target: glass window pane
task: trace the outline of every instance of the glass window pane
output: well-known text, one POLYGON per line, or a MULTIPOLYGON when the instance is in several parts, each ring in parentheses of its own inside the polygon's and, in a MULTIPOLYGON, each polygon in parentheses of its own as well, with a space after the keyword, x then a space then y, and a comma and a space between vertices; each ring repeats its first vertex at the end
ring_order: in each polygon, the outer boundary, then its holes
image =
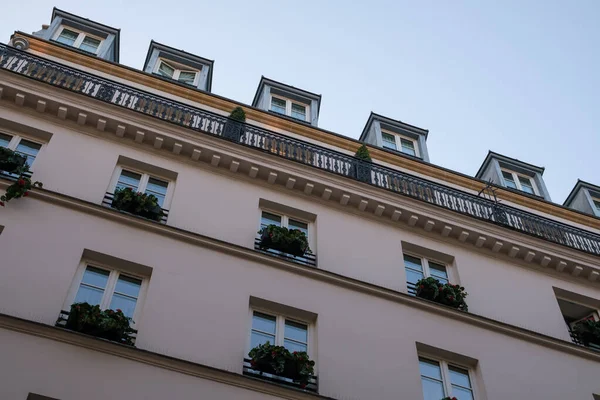
POLYGON ((419 280, 424 278, 424 274, 420 272, 417 272, 411 269, 407 268, 406 269, 407 283, 411 284, 412 288, 409 287, 409 291, 411 288, 413 292, 414 290, 414 286, 419 280))
POLYGON ((137 298, 141 287, 141 280, 134 278, 122 275, 120 275, 115 288, 115 292, 129 296, 137 298))
POLYGON ((502 171, 502 175, 504 179, 506 186, 515 189, 517 189, 517 187, 512 175, 512 174, 506 171, 502 171))
POLYGON ((596 208, 600 211, 600 200, 593 200, 593 202, 596 208))
POLYGON ((272 97, 271 100, 271 111, 273 111, 281 114, 285 114, 286 112, 286 101, 278 98, 272 97))
POLYGON ((418 258, 414 257, 404 254, 404 262, 406 267, 409 268, 419 271, 422 271, 422 267, 421 260, 418 258))
POLYGON ((61 43, 71 46, 73 46, 73 45, 78 37, 79 33, 66 29, 62 29, 61 33, 57 39, 56 40, 61 43))
POLYGON ((469 377, 468 371, 464 369, 452 366, 449 366, 450 380, 453 385, 457 385, 468 388, 471 388, 471 385, 469 377))
POLYGON ((440 400, 445 397, 444 390, 442 382, 436 381, 423 377, 421 378, 422 382, 424 400, 440 400))
POLYGON ((474 400, 474 398, 471 390, 452 386, 452 396, 456 397, 457 399, 458 400, 474 400))
POLYGON ((38 153, 41 148, 41 145, 27 140, 21 139, 15 150, 19 153, 27 157, 27 164, 31 167, 38 153))
POLYGON ((276 317, 257 312, 253 313, 252 329, 260 330, 260 331, 268 333, 275 335, 276 329, 276 317))
POLYGON ((157 197, 159 206, 163 206, 166 195, 168 184, 167 182, 151 177, 148 182, 145 193, 155 195, 153 196, 157 197))
POLYGON ((115 293, 112 298, 110 308, 114 310, 120 309, 127 317, 132 318, 134 314, 135 309, 137 300, 115 293))
POLYGON ((396 141, 394 136, 390 134, 382 132, 383 147, 388 149, 397 150, 396 141))
POLYGON ((181 71, 178 80, 181 82, 192 85, 193 84, 196 77, 196 73, 195 72, 185 71, 181 71))
POLYGON ((95 286, 104 289, 108 281, 109 271, 90 266, 88 266, 85 271, 82 279, 82 283, 95 286))
POLYGON ((298 104, 292 103, 292 105, 291 116, 298 119, 305 121, 306 119, 306 107, 298 104))
POLYGON ((160 65, 158 70, 158 74, 171 78, 173 77, 175 71, 176 70, 164 62, 162 61, 161 60, 160 65))
POLYGON ((285 323, 285 332, 284 337, 287 339, 291 339, 303 343, 307 343, 307 337, 308 333, 307 329, 307 325, 298 323, 292 321, 286 320, 285 323))
POLYGON ((402 152, 416 157, 416 153, 415 149, 414 144, 412 141, 401 138, 402 152))
POLYGON ((91 287, 82 284, 79 288, 75 298, 74 303, 86 302, 92 305, 99 305, 102 299, 105 290, 91 287))
POLYGON ((137 192, 139 185, 141 179, 141 175, 136 173, 125 170, 123 170, 118 180, 116 187, 119 188, 123 188, 128 187, 137 192))
POLYGON ((298 221, 290 219, 289 220, 288 225, 288 229, 297 229, 303 232, 308 238, 308 224, 298 221))
POLYGON ((444 283, 448 283, 448 277, 446 269, 447 268, 443 265, 439 264, 429 261, 429 267, 430 275, 435 278, 438 279, 444 283))
POLYGON ((277 215, 262 211, 261 224, 261 228, 271 225, 281 226, 281 217, 277 215))
POLYGON ((88 52, 95 53, 100 45, 101 41, 97 39, 90 37, 86 36, 79 47, 79 49, 83 50, 88 52))
POLYGON ((12 138, 12 136, 0 133, 0 146, 3 147, 7 147, 12 138))
POLYGON ((533 187, 533 185, 530 179, 526 177, 518 176, 519 181, 521 185, 522 191, 523 191, 530 194, 535 194, 533 187))
POLYGON ((288 340, 284 340, 284 347, 290 351, 291 352, 297 351, 300 352, 307 352, 307 346, 306 344, 302 344, 288 340))
POLYGON ((254 348, 259 345, 266 343, 267 341, 271 343, 271 344, 275 344, 275 336, 261 333, 260 332, 252 331, 251 334, 251 338, 250 349, 254 348))
POLYGON ((438 362, 422 358, 419 358, 419 362, 420 370, 421 375, 431 378, 436 379, 441 381, 442 379, 440 366, 438 362))

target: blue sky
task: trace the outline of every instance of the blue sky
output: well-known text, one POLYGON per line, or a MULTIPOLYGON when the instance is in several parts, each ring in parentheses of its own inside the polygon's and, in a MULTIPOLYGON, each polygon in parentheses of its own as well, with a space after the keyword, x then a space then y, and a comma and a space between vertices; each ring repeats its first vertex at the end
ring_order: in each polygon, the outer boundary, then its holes
POLYGON ((489 149, 546 168, 544 178, 553 201, 562 204, 578 178, 600 185, 600 170, 597 165, 600 138, 600 1, 580 0, 573 2, 543 1, 372 1, 356 2, 326 0, 284 1, 181 1, 172 3, 152 0, 87 2, 29 0, 25 8, 15 4, 4 8, 0 30, 1 41, 6 43, 14 30, 31 33, 50 21, 53 6, 121 29, 121 63, 141 69, 151 39, 214 60, 213 92, 245 103, 251 102, 261 75, 323 95, 319 127, 358 139, 369 113, 373 111, 429 130, 428 147, 431 163, 474 176, 489 149))

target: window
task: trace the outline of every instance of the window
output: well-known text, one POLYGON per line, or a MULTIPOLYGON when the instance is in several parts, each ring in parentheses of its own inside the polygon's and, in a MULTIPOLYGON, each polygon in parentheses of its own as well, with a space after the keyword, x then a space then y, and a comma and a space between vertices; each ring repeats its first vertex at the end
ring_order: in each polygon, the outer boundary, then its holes
POLYGON ((423 278, 432 277, 439 280, 442 283, 449 283, 448 273, 445 264, 440 263, 423 258, 416 257, 408 254, 404 254, 404 261, 407 280, 408 293, 412 295, 416 295, 416 282, 423 278))
POLYGON ((250 346, 249 350, 261 344, 268 342, 275 345, 283 346, 291 352, 297 351, 300 352, 309 352, 309 324, 280 315, 276 315, 255 310, 252 310, 252 322, 250 336, 250 346))
POLYGON ((71 303, 86 302, 92 305, 99 305, 101 309, 121 309, 125 315, 133 319, 143 283, 143 279, 137 277, 131 276, 116 270, 112 270, 91 264, 86 263, 75 295, 71 303))
POLYGON ((8 148, 26 157, 27 159, 26 163, 27 163, 31 169, 36 157, 42 146, 41 144, 28 140, 16 135, 12 136, 4 133, 0 133, 0 146, 8 148))
POLYGON ((418 153, 417 148, 416 140, 401 135, 389 133, 382 130, 382 143, 384 148, 392 150, 401 152, 412 156, 419 157, 418 153))
MULTIPOLYGON (((585 301, 585 299, 578 301, 568 297, 578 297, 578 296, 565 291, 567 298, 557 297, 557 301, 564 320, 571 334, 574 327, 579 323, 587 320, 600 321, 598 310, 585 301)), ((600 349, 598 345, 590 342, 587 346, 596 349, 600 349)), ((579 343, 576 337, 572 335, 573 341, 579 343)))
POLYGON ((309 240, 309 224, 305 222, 282 215, 278 215, 267 211, 262 211, 261 215, 260 228, 261 229, 269 225, 273 225, 285 227, 289 229, 297 229, 305 233, 305 234, 309 240))
POLYGON ((165 208, 166 201, 168 192, 169 182, 140 172, 135 172, 131 170, 120 168, 120 170, 114 188, 131 188, 132 190, 154 195, 158 199, 158 203, 161 208, 165 208))
POLYGON ((599 213, 600 213, 600 199, 594 198, 592 198, 592 201, 596 209, 596 212, 599 213))
POLYGON ((271 96, 270 110, 274 112, 279 114, 291 116, 291 117, 305 122, 309 121, 309 106, 295 101, 280 97, 271 96))
POLYGON ((423 396, 424 400, 439 400, 445 397, 455 397, 459 400, 474 400, 473 388, 469 370, 462 367, 456 366, 444 361, 419 357, 419 363, 423 392, 423 396))
POLYGON ((156 68, 155 73, 162 76, 193 86, 197 83, 197 79, 199 75, 198 71, 192 70, 187 69, 183 66, 178 65, 172 62, 167 63, 165 60, 159 59, 156 68))
POLYGON ((102 39, 86 33, 77 30, 73 28, 60 27, 54 38, 55 41, 90 53, 97 54, 99 48, 102 42, 102 39))
POLYGON ((503 179, 506 187, 518 190, 531 194, 536 195, 538 194, 533 181, 532 178, 519 174, 515 172, 503 169, 501 170, 503 179))

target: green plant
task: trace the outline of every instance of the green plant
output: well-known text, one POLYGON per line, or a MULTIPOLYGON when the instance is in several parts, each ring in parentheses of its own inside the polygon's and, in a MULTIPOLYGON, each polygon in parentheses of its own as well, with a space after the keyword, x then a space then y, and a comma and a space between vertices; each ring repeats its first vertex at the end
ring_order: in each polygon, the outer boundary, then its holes
POLYGON ((600 345, 600 321, 596 321, 590 319, 578 322, 573 328, 572 331, 575 338, 586 346, 588 346, 591 344, 600 345))
POLYGON ((361 159, 361 160, 371 162, 372 160, 368 149, 365 144, 362 144, 358 149, 355 154, 355 157, 361 159))
POLYGON ((8 173, 13 173, 22 174, 28 170, 26 163, 27 158, 24 156, 14 151, 4 147, 0 147, 0 170, 4 171, 8 173))
POLYGON ((114 310, 101 310, 98 305, 91 305, 86 302, 81 303, 74 303, 71 307, 65 328, 79 332, 133 346, 133 342, 130 333, 134 332, 130 325, 131 319, 124 315, 120 309, 114 310))
POLYGON ((442 284, 439 280, 432 277, 428 277, 420 280, 415 284, 416 290, 416 296, 422 298, 455 308, 464 311, 468 311, 468 307, 465 301, 465 297, 468 295, 460 285, 454 285, 447 283, 442 284))
POLYGON ((269 248, 296 256, 302 256, 308 251, 310 251, 308 240, 304 232, 297 229, 289 229, 272 224, 262 228, 258 233, 261 235, 260 246, 261 249, 269 248))
POLYGON ((0 206, 5 206, 5 202, 7 202, 14 198, 19 198, 28 196, 30 190, 34 187, 43 187, 42 183, 37 181, 32 183, 31 178, 21 175, 16 182, 7 187, 6 191, 4 195, 0 196, 0 206))
POLYGON ((248 355, 251 359, 250 363, 252 368, 262 372, 285 377, 293 380, 299 383, 303 388, 307 385, 310 379, 314 374, 314 361, 310 360, 306 352, 295 352, 291 353, 285 347, 272 345, 267 341, 265 344, 259 345, 252 349, 248 355))
POLYGON ((447 396, 448 397, 444 397, 443 399, 440 400, 459 400, 455 397, 451 397, 447 396))
POLYGON ((146 218, 153 220, 158 221, 163 217, 164 213, 158 203, 158 199, 153 195, 134 191, 130 188, 118 188, 115 190, 113 200, 111 206, 116 209, 134 214, 146 218))
POLYGON ((237 106, 239 107, 234 108, 231 113, 229 117, 231 119, 240 122, 245 122, 246 118, 245 112, 242 107, 237 106))

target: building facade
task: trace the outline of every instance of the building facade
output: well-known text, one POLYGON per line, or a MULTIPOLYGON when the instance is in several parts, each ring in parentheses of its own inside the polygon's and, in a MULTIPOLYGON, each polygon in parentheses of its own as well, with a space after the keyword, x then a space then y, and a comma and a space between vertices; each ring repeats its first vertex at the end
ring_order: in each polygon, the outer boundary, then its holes
MULTIPOLYGON (((443 399, 596 399, 600 398, 600 353, 594 343, 583 343, 571 333, 580 320, 598 321, 600 301, 600 218, 574 200, 562 206, 551 202, 541 174, 544 169, 491 152, 475 178, 447 170, 428 159, 428 131, 372 112, 359 141, 317 128, 321 96, 263 77, 251 106, 211 93, 213 61, 152 41, 143 71, 118 64, 119 30, 55 9, 50 24, 32 35, 16 31, 7 45, 0 45, 0 145, 25 157, 32 181, 44 182, 25 197, 10 199, 0 211, 0 398, 5 399, 309 399, 443 399), (107 310, 119 310, 132 320, 129 345, 65 328, 74 304, 85 302, 107 310), (315 362, 314 375, 306 384, 254 369, 247 353, 265 341, 307 354, 315 362), (468 312, 419 297, 417 281, 429 277, 466 288, 468 312), (311 250, 296 254, 263 246, 259 230, 272 225, 302 232, 311 250), (157 219, 117 209, 115 193, 126 189, 154 196, 160 208, 157 219), (362 143, 367 144, 372 162, 353 156, 362 143), (227 117, 237 106, 245 110, 245 123, 227 117)), ((16 186, 24 178, 4 170, 0 179, 0 191, 16 186)), ((592 202, 598 186, 579 185, 592 202)))

